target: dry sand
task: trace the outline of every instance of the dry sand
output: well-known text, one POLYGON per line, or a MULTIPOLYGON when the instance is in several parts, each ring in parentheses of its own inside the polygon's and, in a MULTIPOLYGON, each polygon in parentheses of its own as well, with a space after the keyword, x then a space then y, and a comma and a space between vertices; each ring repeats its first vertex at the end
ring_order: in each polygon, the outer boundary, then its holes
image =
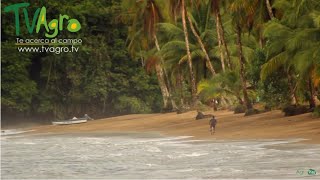
MULTIPOLYGON (((172 113, 160 114, 139 114, 127 115, 90 121, 86 123, 80 124, 56 126, 52 125, 40 126, 31 129, 36 130, 31 133, 74 133, 97 132, 158 132, 164 135, 193 136, 197 139, 239 140, 272 139, 302 138, 307 140, 302 142, 304 143, 320 144, 320 118, 313 118, 310 113, 288 117, 284 117, 281 111, 273 111, 251 116, 244 117, 244 114, 234 114, 230 111, 219 111, 214 113, 218 122, 216 129, 216 133, 214 135, 210 135, 209 128, 209 119, 195 120, 196 112, 192 111, 181 114, 172 113)), ((204 112, 208 114, 213 112, 204 112)))
POLYGON ((269 139, 283 139, 300 138, 307 139, 302 143, 320 144, 320 118, 312 118, 311 113, 289 117, 284 117, 281 111, 273 111, 247 117, 244 117, 244 114, 234 114, 230 111, 206 112, 214 114, 218 121, 215 134, 210 136, 209 127, 209 119, 195 120, 196 112, 192 111, 181 114, 172 113, 160 114, 136 114, 102 119, 90 121, 86 123, 80 124, 57 126, 49 125, 32 128, 34 133, 70 133, 103 132, 158 132, 165 135, 192 136, 197 139, 238 140, 269 139))

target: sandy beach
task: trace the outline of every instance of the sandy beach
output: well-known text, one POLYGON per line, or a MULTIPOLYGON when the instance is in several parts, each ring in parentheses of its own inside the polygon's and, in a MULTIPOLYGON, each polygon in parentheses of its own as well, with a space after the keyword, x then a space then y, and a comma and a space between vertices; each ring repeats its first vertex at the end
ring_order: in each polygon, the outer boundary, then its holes
POLYGON ((196 110, 181 114, 172 113, 158 114, 135 114, 95 120, 80 124, 59 126, 49 125, 34 127, 32 133, 75 133, 114 132, 157 132, 164 135, 183 136, 192 136, 196 139, 232 140, 276 139, 286 139, 299 138, 306 139, 302 143, 320 144, 320 118, 313 118, 310 113, 296 116, 284 117, 282 111, 273 111, 251 116, 244 117, 244 114, 234 114, 230 111, 206 112, 204 113, 213 113, 216 117, 218 121, 215 134, 210 136, 208 123, 209 119, 195 120, 196 110))

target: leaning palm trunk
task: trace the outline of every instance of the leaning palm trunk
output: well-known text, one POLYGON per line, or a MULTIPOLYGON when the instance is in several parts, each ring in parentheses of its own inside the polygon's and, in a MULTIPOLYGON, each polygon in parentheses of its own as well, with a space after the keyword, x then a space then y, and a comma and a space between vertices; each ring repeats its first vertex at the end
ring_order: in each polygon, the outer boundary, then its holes
POLYGON ((211 1, 212 11, 215 17, 216 25, 216 29, 218 38, 220 53, 221 63, 223 71, 225 71, 224 62, 225 64, 225 56, 226 54, 227 64, 229 69, 231 69, 231 65, 230 55, 226 42, 224 32, 224 30, 221 18, 220 10, 219 3, 220 5, 220 0, 213 0, 211 1), (225 49, 224 51, 222 47, 226 48, 225 49))
MULTIPOLYGON (((171 86, 170 85, 169 79, 166 71, 164 67, 163 69, 164 75, 167 81, 167 86, 166 86, 168 93, 169 97, 168 98, 170 99, 171 103, 173 109, 177 109, 176 103, 174 101, 171 96, 172 90, 171 86)), ((155 45, 158 51, 160 51, 160 47, 158 41, 157 36, 154 34, 155 45)), ((162 67, 164 66, 164 62, 162 58, 160 58, 161 60, 162 67)))
POLYGON ((274 17, 273 10, 272 12, 272 7, 270 3, 270 0, 266 0, 266 4, 268 11, 268 12, 270 19, 273 19, 274 17))
POLYGON ((192 101, 192 105, 195 106, 197 101, 197 94, 196 96, 197 90, 196 83, 194 74, 193 70, 192 61, 190 50, 188 37, 188 33, 186 23, 186 19, 185 14, 186 16, 185 9, 185 4, 184 0, 181 0, 181 7, 182 20, 183 28, 185 39, 186 51, 187 49, 188 64, 190 73, 191 81, 191 87, 192 101))
MULTIPOLYGON (((163 101, 166 102, 164 109, 169 109, 168 104, 168 100, 172 101, 171 102, 172 107, 170 108, 177 109, 177 107, 175 103, 171 97, 171 95, 170 93, 172 92, 170 86, 170 82, 169 82, 167 74, 165 68, 163 68, 164 63, 162 58, 160 58, 161 60, 161 62, 156 64, 156 70, 157 68, 159 72, 157 72, 158 76, 159 82, 163 96, 164 100, 165 98, 167 99, 163 101), (166 81, 167 79, 167 83, 166 85, 166 81)), ((150 32, 152 32, 153 38, 155 42, 155 45, 158 51, 160 51, 160 47, 158 41, 155 31, 154 30, 150 32)), ((155 8, 153 3, 151 3, 153 16, 152 15, 154 23, 156 22, 155 16, 156 18, 155 8)))
POLYGON ((168 109, 168 104, 169 96, 170 98, 169 92, 166 85, 163 72, 161 65, 158 62, 155 66, 156 73, 157 75, 158 81, 162 95, 163 99, 163 107, 164 109, 168 109))
POLYGON ((246 87, 246 80, 244 66, 245 63, 242 50, 241 33, 241 28, 238 24, 237 27, 237 42, 238 50, 240 69, 240 75, 242 86, 243 94, 244 98, 244 102, 247 108, 248 109, 252 109, 252 105, 248 96, 247 90, 246 87))
MULTIPOLYGON (((224 51, 222 46, 221 33, 220 33, 221 31, 220 30, 219 23, 218 23, 216 18, 216 29, 218 38, 218 43, 219 47, 220 55, 221 64, 223 72, 225 72, 225 65, 224 61, 225 63, 224 56, 224 51)), ((217 18, 218 16, 215 17, 217 18)))
POLYGON ((219 24, 219 29, 221 40, 222 45, 224 46, 226 55, 228 68, 232 69, 232 62, 231 64, 230 54, 225 38, 224 29, 221 19, 221 17, 219 9, 217 9, 216 16, 217 23, 219 24))
POLYGON ((187 13, 187 16, 190 26, 192 32, 196 38, 205 56, 206 62, 208 68, 211 72, 213 76, 216 74, 216 73, 213 67, 210 59, 208 54, 202 41, 200 37, 196 31, 192 23, 192 21, 189 15, 187 13))

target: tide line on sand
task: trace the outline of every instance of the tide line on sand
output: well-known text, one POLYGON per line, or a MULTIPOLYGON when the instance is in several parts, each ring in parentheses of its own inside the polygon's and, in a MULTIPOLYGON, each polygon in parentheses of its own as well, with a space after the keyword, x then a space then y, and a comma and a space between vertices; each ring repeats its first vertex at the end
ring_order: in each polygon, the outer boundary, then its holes
POLYGON ((20 134, 28 132, 31 132, 35 130, 25 130, 13 129, 9 129, 7 130, 1 130, 1 136, 13 135, 20 134))

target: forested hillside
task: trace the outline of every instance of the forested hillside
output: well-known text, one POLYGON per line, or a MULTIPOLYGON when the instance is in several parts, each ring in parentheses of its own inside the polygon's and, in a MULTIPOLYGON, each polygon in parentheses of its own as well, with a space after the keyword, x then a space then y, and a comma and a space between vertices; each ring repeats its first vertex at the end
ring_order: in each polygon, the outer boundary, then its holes
MULTIPOLYGON (((95 1, 87 0, 83 1, 69 0, 63 1, 31 1, 28 8, 30 22, 35 9, 43 6, 47 7, 47 19, 59 18, 59 14, 65 14, 78 19, 81 23, 82 29, 76 33, 69 33, 65 31, 61 31, 57 38, 62 39, 82 39, 82 45, 77 53, 29 53, 17 51, 14 17, 13 13, 6 13, 2 11, 1 68, 2 72, 1 101, 3 120, 17 118, 33 117, 55 119, 62 119, 77 116, 82 116, 86 113, 94 117, 103 117, 120 114, 150 112, 158 112, 161 108, 161 95, 155 75, 151 73, 147 74, 143 65, 140 61, 136 61, 129 56, 126 46, 128 27, 117 19, 121 11, 120 3, 116 1, 95 1)), ((22 10, 20 11, 21 31, 19 38, 44 38, 43 33, 35 34, 28 34, 24 25, 22 10)), ((21 1, 6 1, 1 3, 3 8, 21 1)))

